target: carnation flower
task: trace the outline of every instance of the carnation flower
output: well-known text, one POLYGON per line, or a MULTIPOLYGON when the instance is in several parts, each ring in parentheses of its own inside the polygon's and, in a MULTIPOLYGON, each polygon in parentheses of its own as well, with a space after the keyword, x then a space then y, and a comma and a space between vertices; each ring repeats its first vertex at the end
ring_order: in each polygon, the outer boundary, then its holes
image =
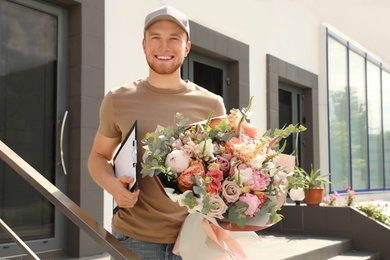
POLYGON ((270 178, 262 172, 260 171, 261 172, 256 172, 252 174, 251 178, 246 182, 244 184, 248 186, 249 186, 250 189, 254 191, 265 191, 270 183, 270 178))
POLYGON ((221 189, 221 182, 223 179, 223 174, 220 170, 216 169, 214 169, 206 173, 206 176, 209 177, 210 181, 210 182, 206 184, 206 192, 212 194, 219 194, 219 192, 221 189))

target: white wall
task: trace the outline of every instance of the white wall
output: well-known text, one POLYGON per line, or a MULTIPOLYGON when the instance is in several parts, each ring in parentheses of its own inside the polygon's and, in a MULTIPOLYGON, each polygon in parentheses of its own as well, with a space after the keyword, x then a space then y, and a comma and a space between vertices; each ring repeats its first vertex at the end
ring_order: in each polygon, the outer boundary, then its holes
MULTIPOLYGON (((386 0, 249 0, 242 1, 230 0, 201 0, 195 1, 171 0, 150 0, 146 1, 126 0, 106 0, 105 5, 105 41, 105 81, 106 91, 121 84, 147 76, 148 70, 141 46, 144 18, 148 12, 162 5, 169 4, 184 12, 190 20, 250 45, 250 95, 255 97, 254 114, 250 121, 264 131, 266 127, 266 54, 270 54, 294 65, 319 75, 320 95, 320 106, 319 113, 321 145, 320 149, 321 169, 327 169, 327 129, 325 60, 324 23, 329 24, 351 40, 355 41, 371 53, 381 58, 385 64, 390 64, 390 35, 386 26, 390 23, 390 1, 386 0)), ((110 216, 108 212, 104 223, 110 223, 110 216)), ((111 196, 106 196, 107 201, 111 201, 111 196)))

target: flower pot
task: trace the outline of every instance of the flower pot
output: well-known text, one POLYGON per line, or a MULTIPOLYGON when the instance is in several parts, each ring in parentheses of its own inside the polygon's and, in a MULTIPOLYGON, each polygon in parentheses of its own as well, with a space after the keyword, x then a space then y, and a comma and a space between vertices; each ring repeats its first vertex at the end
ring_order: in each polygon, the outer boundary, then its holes
POLYGON ((320 206, 318 205, 322 202, 323 196, 323 189, 321 188, 308 188, 310 189, 305 189, 305 201, 308 206, 320 206))
POLYGON ((301 188, 294 189, 296 188, 291 188, 289 192, 290 198, 294 201, 301 201, 305 199, 305 193, 303 189, 301 188))

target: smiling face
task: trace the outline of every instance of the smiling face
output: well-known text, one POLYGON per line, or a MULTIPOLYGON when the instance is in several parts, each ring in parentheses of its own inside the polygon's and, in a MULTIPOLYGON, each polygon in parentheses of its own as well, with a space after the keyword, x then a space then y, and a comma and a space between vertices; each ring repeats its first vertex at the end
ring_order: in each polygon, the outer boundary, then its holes
POLYGON ((152 72, 163 75, 169 74, 180 73, 180 68, 185 58, 189 52, 191 44, 187 39, 187 34, 180 26, 173 22, 169 21, 158 21, 150 26, 145 32, 145 36, 142 43, 147 62, 152 72))

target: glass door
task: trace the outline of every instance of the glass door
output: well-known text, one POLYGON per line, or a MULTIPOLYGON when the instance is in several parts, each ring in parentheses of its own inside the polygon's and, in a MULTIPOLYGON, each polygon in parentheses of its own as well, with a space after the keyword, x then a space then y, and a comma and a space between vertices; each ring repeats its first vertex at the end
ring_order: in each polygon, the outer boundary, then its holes
POLYGON ((205 88, 214 93, 219 95, 223 97, 225 104, 226 108, 228 108, 229 92, 229 86, 230 82, 228 72, 228 65, 224 62, 210 58, 211 57, 204 56, 195 52, 190 52, 183 64, 182 71, 182 79, 188 79, 196 84, 205 88))
MULTIPOLYGON (((305 124, 305 118, 303 114, 303 108, 304 96, 301 89, 293 87, 283 83, 279 83, 279 128, 283 127, 290 124, 305 124)), ((295 154, 298 158, 298 162, 300 166, 304 165, 304 142, 303 133, 299 133, 299 135, 295 134, 291 135, 287 138, 287 142, 283 153, 288 154, 292 154, 295 150, 295 154)))
MULTIPOLYGON (((39 172, 61 190, 65 190, 65 180, 59 157, 59 135, 65 107, 66 95, 65 42, 62 38, 66 35, 66 12, 61 8, 34 1, 14 1, 0 0, 0 139, 39 172)), ((35 252, 63 248, 64 232, 65 221, 63 215, 57 212, 53 205, 42 196, 28 183, 2 161, 0 161, 0 218, 35 252)), ((6 233, 0 229, 0 257, 22 253, 19 248, 6 233)))

